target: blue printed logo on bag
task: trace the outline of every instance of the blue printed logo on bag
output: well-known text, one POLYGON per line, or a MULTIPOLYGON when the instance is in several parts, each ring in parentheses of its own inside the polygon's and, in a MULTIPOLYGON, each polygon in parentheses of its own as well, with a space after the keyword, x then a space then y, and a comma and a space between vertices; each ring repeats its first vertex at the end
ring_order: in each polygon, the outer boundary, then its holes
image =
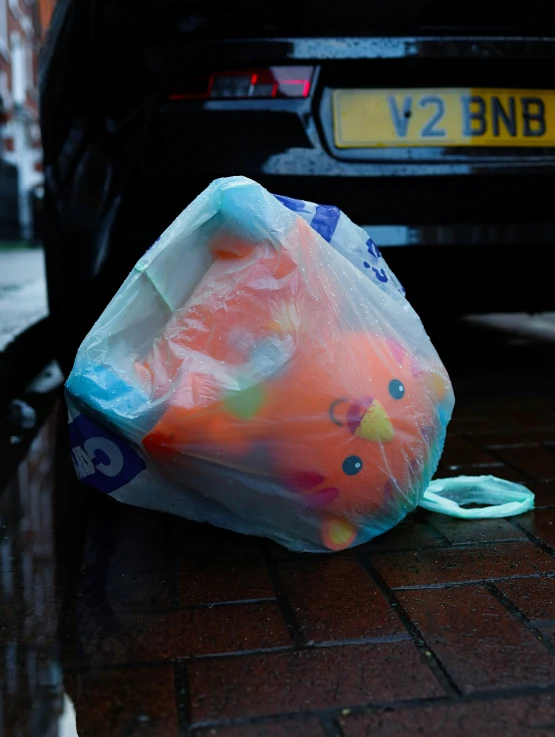
POLYGON ((123 439, 82 414, 78 414, 69 425, 72 461, 79 478, 100 491, 109 494, 114 492, 132 481, 146 466, 141 456, 123 439))

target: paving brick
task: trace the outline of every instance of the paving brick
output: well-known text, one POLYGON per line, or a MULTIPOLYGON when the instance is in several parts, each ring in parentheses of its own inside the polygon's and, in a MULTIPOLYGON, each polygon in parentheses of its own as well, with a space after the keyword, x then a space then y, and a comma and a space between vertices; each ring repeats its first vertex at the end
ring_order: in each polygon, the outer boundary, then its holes
POLYGON ((554 569, 555 561, 551 556, 527 542, 508 542, 498 545, 485 546, 480 548, 445 548, 438 550, 432 549, 412 552, 402 552, 389 554, 373 555, 372 561, 387 583, 393 587, 425 586, 438 584, 524 576, 550 572, 554 569))
POLYGON ((539 481, 555 480, 555 452, 544 446, 526 446, 506 449, 498 449, 495 451, 501 460, 505 461, 528 475, 533 479, 539 481))
POLYGON ((262 602, 245 605, 223 605, 211 608, 207 607, 163 614, 128 612, 122 613, 116 622, 110 622, 108 627, 100 627, 95 623, 87 627, 79 626, 83 651, 82 658, 87 661, 105 663, 153 661, 174 658, 254 650, 290 645, 290 638, 276 603, 262 602))
POLYGON ((200 552, 188 552, 180 557, 179 573, 180 602, 186 605, 262 599, 276 597, 263 556, 255 550, 246 550, 232 550, 224 554, 219 554, 200 552))
POLYGON ((470 415, 466 417, 462 417, 454 415, 448 426, 448 434, 460 434, 486 432, 499 432, 499 426, 490 419, 478 416, 474 416, 470 415))
POLYGON ((471 520, 459 519, 431 512, 428 519, 431 524, 452 543, 474 543, 509 540, 525 539, 525 533, 520 530, 505 519, 491 519, 471 520))
MULTIPOLYGON (((264 545, 272 560, 276 562, 295 562, 302 563, 318 554, 309 554, 292 551, 282 545, 270 540, 266 540, 264 545)), ((351 558, 355 557, 358 547, 332 553, 334 558, 351 558)), ((326 556, 329 554, 321 554, 326 556)))
POLYGON ((535 577, 526 579, 514 579, 510 581, 497 582, 496 586, 503 593, 531 620, 548 620, 555 619, 555 578, 535 577))
POLYGON ((120 504, 111 504, 109 510, 103 509, 88 541, 89 551, 86 553, 81 574, 80 587, 89 596, 103 596, 113 603, 144 609, 167 607, 171 605, 170 583, 174 577, 175 563, 171 558, 167 540, 167 516, 153 511, 120 504))
POLYGON ((322 558, 310 558, 302 564, 281 564, 280 574, 288 597, 302 631, 307 641, 326 642, 388 636, 407 633, 384 597, 357 560, 328 557, 322 558))
POLYGON ((488 465, 494 464, 497 459, 484 449, 478 445, 463 437, 457 436, 448 436, 441 459, 441 463, 442 467, 452 466, 461 467, 488 465))
POLYGON ((500 431, 473 435, 473 440, 481 445, 485 448, 500 448, 517 447, 530 445, 555 444, 555 427, 550 428, 538 429, 524 429, 520 432, 500 431))
POLYGON ((259 724, 246 724, 234 727, 219 727, 195 730, 194 737, 325 737, 324 731, 317 719, 311 718, 300 721, 295 721, 291 720, 259 724))
POLYGON ((275 598, 275 593, 268 574, 261 548, 259 539, 252 536, 242 535, 206 524, 195 523, 175 517, 172 521, 173 556, 177 560, 180 603, 184 605, 205 604, 275 598))
POLYGON ((398 592, 399 600, 419 629, 428 645, 439 658, 450 675, 465 694, 496 689, 555 683, 555 659, 524 626, 481 586, 473 585, 465 587, 398 592))
POLYGON ((546 393, 542 388, 538 394, 526 393, 519 396, 509 397, 510 403, 515 402, 521 402, 527 407, 534 408, 552 415, 555 411, 555 398, 552 393, 546 393))
POLYGON ((469 418, 482 416, 480 408, 476 406, 476 402, 472 403, 465 398, 461 398, 460 392, 458 393, 457 400, 454 407, 453 414, 453 418, 469 418))
MULTIPOLYGON (((38 644, 56 643, 57 616, 58 608, 53 605, 55 600, 54 593, 45 589, 46 587, 40 589, 43 608, 41 612, 34 608, 38 602, 31 596, 25 597, 24 587, 14 587, 11 592, 11 596, 5 597, 0 594, 0 609, 1 613, 0 630, 0 644, 11 643, 27 644, 31 646, 38 644)), ((34 582, 37 590, 44 580, 40 578, 35 570, 34 582)))
POLYGON ((535 507, 550 506, 555 506, 555 483, 531 483, 527 486, 535 493, 535 507))
POLYGON ((170 517, 170 524, 171 535, 176 553, 193 550, 216 554, 232 553, 241 550, 259 550, 259 539, 252 536, 236 533, 229 530, 211 525, 207 523, 198 523, 179 517, 170 517))
MULTIPOLYGON (((555 548, 555 509, 535 509, 516 518, 517 523, 529 532, 551 547, 555 548)), ((555 558, 554 560, 554 569, 555 567, 555 558)))
POLYGON ((391 530, 356 548, 356 552, 378 552, 392 550, 414 550, 440 546, 446 542, 429 523, 425 522, 419 510, 417 513, 410 515, 404 520, 391 530))
POLYGON ((368 703, 442 696, 443 692, 432 673, 422 661, 412 642, 398 642, 319 648, 292 652, 190 661, 188 667, 193 722, 299 712, 306 710, 349 706, 368 703))
POLYGON ((178 731, 174 674, 171 666, 124 669, 108 669, 94 670, 77 675, 76 690, 68 693, 76 709, 77 731, 80 737, 122 737, 177 737, 178 731))
POLYGON ((452 417, 452 421, 457 420, 468 420, 485 419, 481 407, 475 404, 468 403, 461 399, 459 392, 458 394, 452 417))
POLYGON ((355 714, 339 719, 345 737, 429 737, 552 737, 555 720, 555 697, 551 694, 546 695, 489 702, 482 701, 385 712, 373 714, 355 714))
POLYGON ((500 462, 496 465, 492 466, 482 466, 468 469, 452 468, 447 468, 441 465, 435 474, 435 478, 447 478, 456 477, 460 475, 490 475, 519 483, 525 483, 527 480, 527 476, 521 472, 506 465, 500 462))
POLYGON ((509 397, 505 396, 493 401, 482 405, 483 414, 502 426, 519 431, 525 428, 541 428, 553 425, 555 419, 551 408, 543 398, 536 400, 522 397, 509 397))
POLYGON ((536 628, 541 634, 544 640, 549 641, 552 647, 555 647, 555 623, 551 622, 540 622, 535 624, 536 628))

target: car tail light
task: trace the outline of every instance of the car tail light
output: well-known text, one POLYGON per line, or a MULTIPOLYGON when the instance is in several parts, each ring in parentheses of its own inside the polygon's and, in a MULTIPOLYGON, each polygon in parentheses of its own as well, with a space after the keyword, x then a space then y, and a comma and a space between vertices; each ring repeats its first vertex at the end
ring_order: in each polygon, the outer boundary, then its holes
POLYGON ((238 99, 305 98, 309 96, 313 76, 314 68, 307 66, 298 67, 285 66, 260 69, 223 72, 218 72, 189 78, 174 87, 170 96, 170 100, 238 99))

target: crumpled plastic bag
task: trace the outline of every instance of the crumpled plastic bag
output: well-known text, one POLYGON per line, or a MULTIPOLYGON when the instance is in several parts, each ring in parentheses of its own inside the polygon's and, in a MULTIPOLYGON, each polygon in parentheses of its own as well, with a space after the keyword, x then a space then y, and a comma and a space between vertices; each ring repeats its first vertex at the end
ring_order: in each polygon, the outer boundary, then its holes
POLYGON ((522 514, 534 509, 535 494, 522 485, 489 475, 473 476, 462 475, 458 477, 445 479, 435 479, 424 493, 420 506, 430 511, 464 519, 482 519, 503 518, 522 514))
POLYGON ((339 550, 363 543, 394 526, 419 504, 436 470, 455 400, 449 378, 419 319, 373 241, 336 208, 275 196, 248 178, 236 177, 214 181, 168 228, 135 267, 82 344, 66 386, 74 464, 80 478, 123 502, 160 510, 250 534, 266 536, 299 552, 339 550))

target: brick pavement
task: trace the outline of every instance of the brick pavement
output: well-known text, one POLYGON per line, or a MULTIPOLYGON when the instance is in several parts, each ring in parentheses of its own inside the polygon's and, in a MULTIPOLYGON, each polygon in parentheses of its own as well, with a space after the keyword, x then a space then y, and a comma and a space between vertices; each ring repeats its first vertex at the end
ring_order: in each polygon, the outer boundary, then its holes
POLYGON ((63 655, 66 689, 76 705, 78 736, 211 737, 408 737, 412 735, 534 737, 555 734, 555 399, 532 394, 517 397, 465 398, 456 409, 439 475, 491 473, 527 484, 537 493, 537 510, 513 519, 464 522, 419 510, 391 532, 354 550, 328 556, 294 554, 267 542, 108 502, 81 575, 78 595, 66 622, 63 655))

